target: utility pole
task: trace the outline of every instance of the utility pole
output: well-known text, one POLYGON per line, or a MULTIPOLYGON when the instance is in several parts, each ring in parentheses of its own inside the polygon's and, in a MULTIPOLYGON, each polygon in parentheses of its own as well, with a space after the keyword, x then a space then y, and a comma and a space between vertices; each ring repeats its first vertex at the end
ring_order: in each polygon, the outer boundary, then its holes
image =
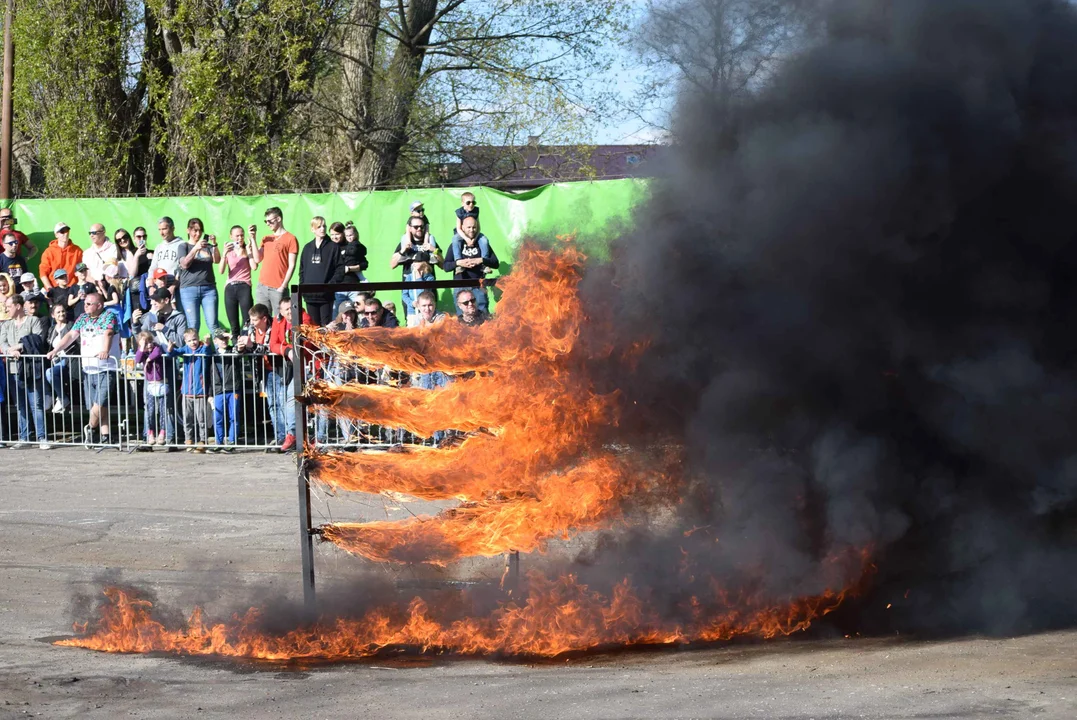
POLYGON ((11 200, 12 128, 13 102, 12 97, 13 75, 13 61, 14 51, 13 47, 12 26, 14 11, 14 0, 6 0, 6 8, 4 28, 4 51, 2 97, 0 101, 2 113, 0 121, 0 200, 11 200))

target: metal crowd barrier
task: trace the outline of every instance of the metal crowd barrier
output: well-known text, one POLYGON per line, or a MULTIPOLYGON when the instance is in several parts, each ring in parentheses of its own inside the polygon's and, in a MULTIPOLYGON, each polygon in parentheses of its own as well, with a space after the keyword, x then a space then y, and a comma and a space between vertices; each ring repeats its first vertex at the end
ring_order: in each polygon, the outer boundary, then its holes
MULTIPOLYGON (((194 358, 182 355, 165 359, 164 382, 146 382, 145 372, 132 355, 121 358, 118 368, 95 378, 93 384, 108 383, 101 416, 110 430, 106 438, 85 433, 91 410, 88 394, 93 392, 80 356, 60 356, 51 361, 44 356, 0 357, 4 377, 0 384, 0 447, 81 446, 99 450, 111 448, 127 451, 158 451, 229 452, 279 449, 296 411, 291 372, 282 361, 278 373, 267 369, 266 356, 247 353, 221 353, 207 356, 203 366, 205 395, 183 395, 184 366, 194 358)), ((423 439, 403 430, 330 417, 326 410, 302 409, 305 434, 318 448, 347 449, 386 447, 399 444, 434 445, 445 433, 423 439)), ((305 377, 338 382, 396 385, 422 382, 425 378, 342 363, 318 353, 305 364, 305 377)))

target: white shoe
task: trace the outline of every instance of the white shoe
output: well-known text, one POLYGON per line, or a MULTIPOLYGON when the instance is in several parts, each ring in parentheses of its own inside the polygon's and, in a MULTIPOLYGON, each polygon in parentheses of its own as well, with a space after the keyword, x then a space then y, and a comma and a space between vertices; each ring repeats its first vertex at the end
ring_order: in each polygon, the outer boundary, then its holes
POLYGON ((58 398, 52 407, 51 412, 55 414, 60 414, 64 412, 64 407, 62 402, 58 398))
POLYGON ((11 449, 21 449, 26 447, 27 443, 21 441, 15 443, 11 445, 11 449))
POLYGON ((45 442, 40 442, 38 446, 39 450, 50 450, 52 447, 49 443, 45 442))

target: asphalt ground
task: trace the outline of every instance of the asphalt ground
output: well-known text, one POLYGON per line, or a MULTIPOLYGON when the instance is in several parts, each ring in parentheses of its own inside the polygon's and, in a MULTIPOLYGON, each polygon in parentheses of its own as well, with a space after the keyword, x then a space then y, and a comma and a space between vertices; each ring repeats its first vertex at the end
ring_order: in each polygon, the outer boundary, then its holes
MULTIPOLYGON (((184 609, 233 607, 237 599, 300 594, 295 462, 284 456, 93 453, 79 449, 0 451, 0 665, 0 718, 351 718, 798 718, 1077 718, 1077 630, 1008 638, 798 638, 700 648, 606 653, 540 663, 413 657, 301 668, 210 659, 108 654, 54 646, 49 641, 70 632, 74 597, 97 592, 104 576, 151 588, 165 604, 184 609)), ((417 504, 405 508, 374 496, 318 497, 314 506, 315 521, 393 518, 434 508, 417 504)), ((359 562, 330 547, 316 549, 319 578, 348 578, 359 562)), ((466 568, 469 575, 493 577, 499 564, 476 563, 466 568)), ((385 569, 403 581, 421 577, 413 571, 385 569)))

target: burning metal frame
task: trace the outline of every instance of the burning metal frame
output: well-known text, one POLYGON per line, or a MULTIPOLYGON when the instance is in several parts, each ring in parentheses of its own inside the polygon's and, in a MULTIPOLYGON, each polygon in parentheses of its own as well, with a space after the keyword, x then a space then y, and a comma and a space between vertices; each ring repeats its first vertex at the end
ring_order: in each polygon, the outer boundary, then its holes
MULTIPOLYGON (((301 564, 304 602, 309 611, 316 609, 315 574, 313 542, 315 536, 322 534, 322 529, 312 525, 310 478, 306 462, 307 430, 305 422, 297 422, 295 431, 301 564)), ((291 286, 292 306, 292 327, 295 334, 293 346, 302 346, 302 299, 304 294, 370 291, 432 290, 487 287, 496 285, 496 279, 475 280, 408 281, 331 284, 296 284, 291 286)), ((306 377, 302 353, 298 352, 292 354, 295 418, 305 418, 308 404, 305 394, 306 377)), ((519 552, 514 550, 506 555, 505 580, 510 586, 515 586, 519 576, 519 552)), ((449 585, 460 585, 463 581, 448 581, 449 585)))

